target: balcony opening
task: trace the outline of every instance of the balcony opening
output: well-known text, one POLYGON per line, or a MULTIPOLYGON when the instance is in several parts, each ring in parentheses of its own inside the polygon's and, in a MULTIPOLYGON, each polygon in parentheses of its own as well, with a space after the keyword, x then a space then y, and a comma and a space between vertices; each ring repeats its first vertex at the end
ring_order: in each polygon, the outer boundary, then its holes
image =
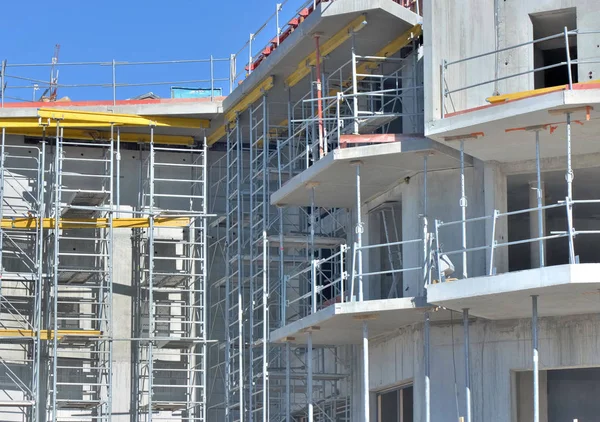
POLYGON ((413 422, 413 387, 411 383, 398 388, 379 393, 377 396, 377 422, 413 422))
MULTIPOLYGON (((536 40, 554 35, 563 33, 566 26, 568 30, 573 30, 577 27, 575 7, 538 13, 530 14, 533 31, 533 39, 536 40)), ((533 55, 535 69, 567 62, 567 52, 565 38, 559 37, 534 44, 533 55)), ((534 77, 534 83, 535 89, 564 85, 569 83, 567 64, 535 72, 534 77)), ((571 60, 577 60, 577 37, 571 36, 569 40, 569 52, 571 60)), ((577 71, 577 65, 571 65, 572 83, 578 82, 577 71)))
MULTIPOLYGON (((540 371, 539 384, 540 410, 540 422, 556 422, 577 420, 582 421, 590 421, 597 420, 597 416, 600 412, 600 402, 596 399, 600 393, 600 368, 578 368, 576 369, 567 369, 540 371)), ((514 395, 516 406, 517 422, 528 422, 532 420, 533 414, 533 375, 531 371, 516 372, 514 395)))

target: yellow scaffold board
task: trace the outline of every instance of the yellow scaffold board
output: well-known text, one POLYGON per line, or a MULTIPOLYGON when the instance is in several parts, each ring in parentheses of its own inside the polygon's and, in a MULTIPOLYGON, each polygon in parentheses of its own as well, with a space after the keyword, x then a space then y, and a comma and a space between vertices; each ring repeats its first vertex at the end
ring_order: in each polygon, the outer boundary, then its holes
POLYGON ((67 122, 71 121, 76 122, 112 124, 122 126, 146 126, 169 127, 195 129, 210 128, 210 121, 206 119, 200 119, 173 117, 153 116, 145 116, 130 114, 124 114, 65 110, 50 108, 39 108, 37 116, 43 119, 58 120, 67 122))
MULTIPOLYGON (((102 332, 97 330, 58 330, 57 338, 60 339, 66 336, 86 337, 91 338, 102 336, 102 332)), ((0 337, 11 337, 15 338, 19 337, 28 338, 35 338, 36 334, 33 330, 19 329, 0 329, 0 337)), ((40 330, 40 340, 53 340, 56 332, 55 330, 40 330)))
MULTIPOLYGON (((64 129, 63 132, 64 139, 97 141, 102 140, 110 141, 110 133, 105 131, 99 131, 91 129, 86 130, 80 129, 64 129)), ((194 144, 194 139, 190 136, 183 136, 154 134, 153 139, 154 143, 166 145, 175 145, 190 146, 194 144)), ((26 129, 20 128, 7 128, 6 133, 10 135, 18 135, 42 138, 44 135, 44 129, 38 126, 26 129)), ((119 138, 120 142, 129 143, 150 143, 150 133, 122 133, 119 138)), ((56 128, 46 128, 45 132, 45 136, 51 138, 56 136, 56 128)), ((116 133, 113 138, 116 142, 116 133)))
MULTIPOLYGON (((337 33, 330 38, 320 46, 320 53, 321 57, 327 56, 346 41, 351 38, 353 33, 357 32, 364 27, 366 20, 366 15, 361 15, 337 33)), ((297 69, 286 79, 286 85, 289 87, 293 87, 309 74, 312 66, 315 66, 316 62, 316 52, 313 52, 300 62, 297 69)))
MULTIPOLYGON (((61 219, 59 226, 60 229, 90 228, 94 229, 99 228, 109 228, 109 219, 105 218, 96 218, 94 219, 61 219)), ((1 224, 2 229, 33 229, 37 228, 38 218, 6 218, 2 219, 1 224)), ((113 228, 147 228, 151 225, 148 218, 113 218, 113 228)), ((190 218, 184 217, 159 217, 154 219, 154 227, 187 227, 190 223, 190 218)), ((49 230, 55 228, 55 218, 43 218, 43 228, 49 230)))

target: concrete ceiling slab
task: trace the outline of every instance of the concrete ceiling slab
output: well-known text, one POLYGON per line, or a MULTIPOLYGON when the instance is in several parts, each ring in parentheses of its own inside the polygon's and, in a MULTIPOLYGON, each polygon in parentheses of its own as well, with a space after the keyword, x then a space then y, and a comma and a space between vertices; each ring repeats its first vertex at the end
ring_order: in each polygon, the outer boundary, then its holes
MULTIPOLYGON (((357 302, 337 303, 299 320, 271 332, 270 337, 271 342, 280 343, 307 344, 308 331, 312 331, 313 345, 337 345, 360 344, 362 340, 362 333, 363 321, 367 320, 369 338, 379 337, 405 326, 423 322, 425 312, 432 308, 425 303, 424 298, 397 298, 357 302)), ((439 311, 431 313, 431 321, 445 321, 450 319, 449 312, 439 311)))
POLYGON ((562 316, 566 315, 596 313, 600 312, 600 264, 568 264, 514 272, 485 277, 476 277, 428 286, 428 302, 458 311, 469 309, 471 315, 483 318, 496 320, 522 318, 532 318, 532 295, 538 295, 538 316, 562 316))
MULTIPOLYGON (((428 169, 433 171, 459 167, 459 156, 456 151, 424 137, 397 135, 398 142, 334 150, 306 170, 291 179, 271 196, 271 203, 280 206, 292 205, 309 206, 311 193, 308 187, 315 183, 315 205, 325 207, 350 208, 356 205, 356 160, 360 161, 362 201, 367 201, 389 189, 405 178, 423 170, 424 156, 428 155, 428 169)), ((468 156, 467 164, 473 163, 468 156)))
POLYGON ((428 137, 458 149, 460 141, 456 140, 445 142, 446 138, 478 133, 484 133, 480 138, 465 140, 465 152, 484 161, 493 160, 501 162, 514 162, 535 158, 535 136, 533 132, 517 129, 540 125, 547 125, 547 129, 540 131, 540 146, 542 158, 562 156, 566 155, 566 115, 559 111, 581 107, 592 106, 588 121, 585 109, 572 113, 572 132, 573 154, 588 154, 600 152, 598 134, 600 130, 600 88, 587 88, 570 91, 560 91, 495 105, 460 113, 456 115, 427 123, 425 132, 428 137))

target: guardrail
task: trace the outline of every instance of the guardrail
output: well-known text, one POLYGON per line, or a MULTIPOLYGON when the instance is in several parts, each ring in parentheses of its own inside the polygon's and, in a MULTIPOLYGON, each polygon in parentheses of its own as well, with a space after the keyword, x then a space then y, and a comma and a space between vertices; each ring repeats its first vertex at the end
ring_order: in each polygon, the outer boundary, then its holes
MULTIPOLYGON (((600 55, 596 58, 580 59, 572 59, 570 53, 570 44, 569 37, 594 34, 600 34, 600 31, 594 30, 569 30, 565 27, 562 33, 557 34, 503 48, 472 56, 452 61, 443 60, 440 66, 440 92, 441 118, 444 118, 446 113, 446 101, 450 100, 453 105, 452 94, 466 91, 486 85, 497 84, 498 82, 521 77, 547 70, 566 66, 568 75, 568 89, 573 89, 573 84, 572 65, 600 63, 600 55), (506 52, 513 52, 520 49, 530 48, 542 42, 562 39, 564 42, 565 56, 567 60, 553 64, 516 72, 505 76, 499 76, 500 71, 497 58, 494 77, 477 82, 469 84, 465 86, 453 87, 448 86, 447 81, 450 71, 458 65, 468 63, 493 56, 506 52)), ((479 106, 485 104, 485 101, 480 104, 472 104, 473 107, 479 106)), ((496 87, 494 95, 498 93, 496 87)), ((459 111, 455 109, 454 112, 459 111)))
POLYGON ((155 90, 151 93, 161 98, 171 98, 171 88, 195 88, 203 91, 203 96, 212 101, 216 97, 228 95, 234 87, 229 75, 232 63, 231 58, 211 58, 205 59, 130 62, 124 61, 94 62, 38 63, 8 63, 5 59, 0 70, 1 86, 0 92, 2 108, 7 100, 22 102, 48 101, 49 96, 55 95, 54 101, 66 96, 73 102, 79 99, 112 100, 113 104, 122 99, 136 99, 141 95, 148 94, 147 90, 155 90), (50 71, 54 76, 49 79, 43 79, 50 71), (165 74, 169 75, 168 79, 163 78, 165 74))
POLYGON ((600 235, 600 230, 576 230, 574 226, 574 208, 578 205, 600 205, 600 200, 571 200, 567 197, 564 201, 560 201, 554 204, 501 213, 497 210, 491 215, 448 222, 444 222, 440 220, 435 220, 435 232, 434 236, 436 241, 435 253, 437 276, 438 280, 442 281, 446 278, 442 270, 449 265, 448 257, 460 255, 462 259, 462 278, 469 278, 468 255, 478 251, 489 251, 487 275, 494 275, 496 271, 496 251, 501 248, 524 244, 539 244, 541 254, 544 250, 544 243, 550 240, 564 238, 568 238, 569 258, 569 263, 578 263, 575 247, 575 238, 579 235, 600 235), (499 220, 513 216, 536 213, 540 214, 550 209, 565 209, 565 230, 559 231, 553 231, 549 233, 517 240, 499 242, 496 238, 496 229, 499 220), (491 236, 481 245, 468 246, 449 250, 443 249, 443 242, 446 236, 443 232, 450 227, 461 225, 466 233, 468 226, 478 222, 487 222, 491 222, 491 236))
POLYGON ((286 292, 286 315, 291 315, 292 319, 299 317, 301 318, 313 313, 337 301, 343 302, 347 301, 345 287, 348 274, 345 267, 348 247, 347 245, 341 245, 338 251, 326 258, 312 260, 310 265, 284 278, 286 292), (287 299, 289 294, 296 295, 293 299, 287 299), (302 289, 308 287, 308 292, 302 293, 302 289))

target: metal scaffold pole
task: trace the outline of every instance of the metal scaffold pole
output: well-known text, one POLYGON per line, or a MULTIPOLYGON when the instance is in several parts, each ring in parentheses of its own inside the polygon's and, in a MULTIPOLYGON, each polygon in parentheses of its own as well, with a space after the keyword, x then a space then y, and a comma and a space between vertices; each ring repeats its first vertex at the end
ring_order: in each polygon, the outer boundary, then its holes
POLYGON ((572 167, 572 149, 571 126, 571 112, 566 112, 566 125, 567 169, 565 177, 567 184, 567 196, 566 200, 568 223, 569 259, 570 264, 574 264, 576 261, 574 246, 573 219, 573 185, 574 175, 572 167))
POLYGON ((471 413, 472 409, 471 400, 470 367, 470 357, 469 350, 470 346, 469 329, 469 310, 464 308, 463 313, 464 343, 465 372, 465 399, 466 417, 465 422, 471 422, 471 413))
POLYGON ((539 365, 538 342, 538 297, 534 295, 532 298, 532 335, 533 357, 533 422, 540 422, 540 409, 539 386, 539 365))
POLYGON ((462 265, 462 274, 463 278, 468 278, 467 263, 467 233, 466 235, 467 227, 466 219, 467 201, 465 183, 465 168, 464 145, 464 140, 460 139, 460 183, 461 195, 460 202, 462 221, 461 227, 462 265))
POLYGON ((545 267, 545 262, 544 241, 542 238, 544 235, 543 207, 542 188, 541 174, 540 151, 540 130, 535 130, 536 140, 536 171, 537 187, 536 192, 538 212, 538 235, 540 239, 538 243, 539 251, 539 264, 540 268, 545 267))

